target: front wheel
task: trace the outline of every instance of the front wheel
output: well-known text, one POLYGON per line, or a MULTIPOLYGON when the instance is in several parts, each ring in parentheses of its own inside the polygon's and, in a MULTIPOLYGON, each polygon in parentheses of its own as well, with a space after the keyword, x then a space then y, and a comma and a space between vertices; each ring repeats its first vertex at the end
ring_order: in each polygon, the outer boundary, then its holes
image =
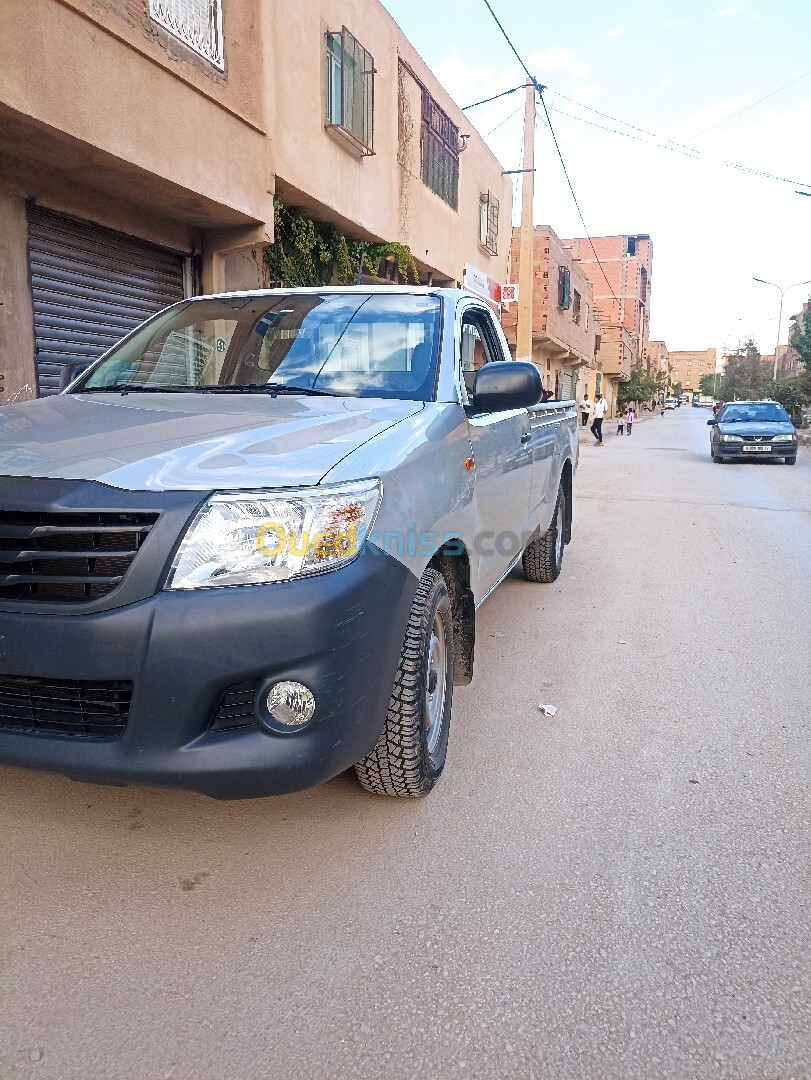
POLYGON ((565 536, 566 504, 566 496, 562 486, 558 490, 557 499, 552 521, 546 532, 529 543, 524 550, 522 557, 522 566, 527 579, 534 582, 550 583, 556 580, 562 570, 565 536))
POLYGON ((431 568, 423 574, 413 602, 383 731, 374 749, 354 767, 361 786, 370 792, 400 797, 419 797, 428 794, 439 778, 444 768, 447 750, 452 701, 454 653, 453 620, 450 598, 443 577, 431 568))
POLYGON ((724 458, 720 455, 716 454, 715 452, 711 452, 712 461, 715 463, 724 463, 724 458))
POLYGON ((785 464, 791 465, 795 465, 797 460, 797 453, 784 459, 785 464))

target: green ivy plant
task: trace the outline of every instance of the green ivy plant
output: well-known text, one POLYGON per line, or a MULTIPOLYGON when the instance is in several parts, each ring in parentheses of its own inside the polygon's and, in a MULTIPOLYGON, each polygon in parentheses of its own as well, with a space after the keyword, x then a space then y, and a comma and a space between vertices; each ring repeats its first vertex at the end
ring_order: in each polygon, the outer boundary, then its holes
POLYGON ((330 284, 354 284, 361 266, 366 274, 376 277, 380 261, 385 258, 393 258, 403 281, 419 284, 419 274, 415 259, 408 246, 400 243, 373 243, 351 239, 330 223, 315 221, 298 208, 286 208, 280 199, 274 198, 275 243, 266 248, 264 256, 271 281, 280 283, 286 287, 321 287, 330 284))

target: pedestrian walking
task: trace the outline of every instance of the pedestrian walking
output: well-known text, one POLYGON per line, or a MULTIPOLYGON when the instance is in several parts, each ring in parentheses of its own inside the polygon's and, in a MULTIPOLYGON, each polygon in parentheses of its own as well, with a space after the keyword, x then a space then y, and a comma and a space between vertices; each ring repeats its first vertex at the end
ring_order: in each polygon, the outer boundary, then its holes
POLYGON ((617 417, 617 435, 621 437, 624 433, 624 413, 620 411, 617 417))
POLYGON ((628 436, 630 436, 632 432, 632 427, 635 420, 635 412, 632 406, 629 404, 625 417, 625 422, 628 436))
POLYGON ((588 423, 591 407, 588 392, 586 391, 582 396, 579 405, 581 413, 581 425, 584 429, 588 423))
POLYGON ((593 421, 591 425, 590 430, 594 436, 597 445, 603 446, 602 429, 603 420, 607 409, 607 402, 601 393, 597 393, 596 397, 593 404, 592 415, 593 421))

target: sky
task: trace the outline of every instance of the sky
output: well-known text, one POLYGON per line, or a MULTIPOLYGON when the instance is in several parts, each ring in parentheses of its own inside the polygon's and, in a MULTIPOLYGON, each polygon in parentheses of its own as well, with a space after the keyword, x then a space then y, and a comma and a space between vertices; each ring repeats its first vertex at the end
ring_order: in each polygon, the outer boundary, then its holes
MULTIPOLYGON (((669 350, 717 348, 720 353, 752 335, 763 353, 774 352, 780 292, 752 281, 755 276, 784 287, 811 279, 811 198, 794 193, 811 187, 811 2, 798 0, 618 0, 571 5, 549 0, 490 0, 493 8, 534 77, 547 87, 544 97, 590 235, 649 233, 653 241, 651 338, 664 340, 669 350), (725 161, 787 179, 788 183, 722 165, 725 161), (798 81, 756 105, 757 100, 793 80, 798 81)), ((382 0, 458 105, 463 106, 520 84, 525 76, 482 0, 382 0)), ((539 121, 536 136, 535 224, 549 224, 562 237, 584 235, 546 123, 539 121)), ((508 170, 521 167, 523 102, 520 92, 465 113, 508 170)), ((788 319, 811 293, 810 283, 785 293, 781 340, 786 341, 788 319)), ((517 176, 514 209, 521 203, 517 176)))

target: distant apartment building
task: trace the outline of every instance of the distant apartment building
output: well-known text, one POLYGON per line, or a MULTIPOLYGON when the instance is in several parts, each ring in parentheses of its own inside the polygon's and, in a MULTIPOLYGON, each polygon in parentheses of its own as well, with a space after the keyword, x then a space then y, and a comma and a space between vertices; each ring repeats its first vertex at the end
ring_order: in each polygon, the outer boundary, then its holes
MULTIPOLYGON (((595 319, 592 283, 550 226, 538 226, 534 228, 533 249, 533 297, 532 360, 539 367, 544 387, 560 398, 570 398, 579 394, 588 383, 590 369, 595 369, 595 354, 599 325, 595 319)), ((514 351, 516 343, 517 319, 517 304, 509 304, 503 308, 502 323, 509 344, 514 351)), ((509 273, 511 280, 518 281, 520 268, 519 229, 513 229, 509 273)))
MULTIPOLYGON (((416 53, 379 0, 316 0, 298 4, 251 0, 6 0, 0 50, 0 402, 56 392, 68 365, 92 360, 145 318, 171 303, 202 292, 268 285, 265 251, 274 241, 275 197, 318 222, 328 222, 350 240, 408 245, 421 283, 471 283, 494 298, 506 278, 511 232, 511 183, 500 164, 416 53)), ((395 259, 378 269, 388 282, 400 280, 395 259)))
POLYGON ((682 392, 690 394, 699 392, 700 379, 705 375, 716 373, 717 358, 715 348, 710 348, 702 351, 670 351, 669 356, 671 385, 681 384, 682 392))
POLYGON ((568 247, 593 285, 595 309, 603 327, 611 325, 624 327, 632 337, 635 363, 647 364, 647 352, 649 333, 652 265, 652 241, 648 234, 634 234, 564 240, 563 244, 568 247))

